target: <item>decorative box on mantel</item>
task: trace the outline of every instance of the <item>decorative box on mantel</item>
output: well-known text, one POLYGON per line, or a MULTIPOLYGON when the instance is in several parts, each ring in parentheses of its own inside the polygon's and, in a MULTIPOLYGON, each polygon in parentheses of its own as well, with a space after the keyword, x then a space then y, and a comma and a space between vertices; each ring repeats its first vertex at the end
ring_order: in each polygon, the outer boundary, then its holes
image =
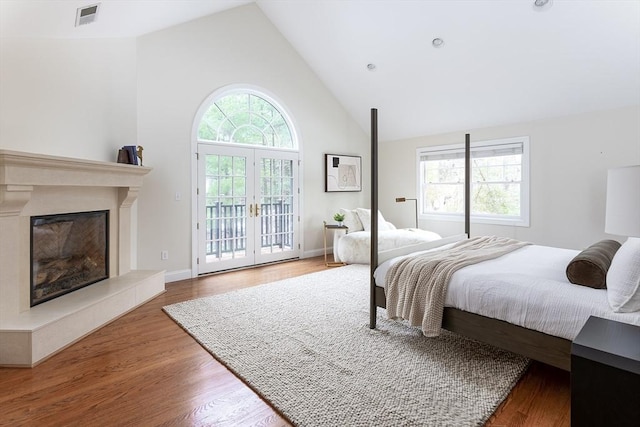
POLYGON ((152 169, 145 167, 10 151, 0 149, 0 366, 32 366, 164 291, 164 271, 131 270, 131 257, 136 250, 131 231, 132 225, 131 206, 136 199, 144 178, 152 169), (31 217, 93 211, 108 211, 107 243, 105 252, 108 266, 108 278, 31 307, 31 217))

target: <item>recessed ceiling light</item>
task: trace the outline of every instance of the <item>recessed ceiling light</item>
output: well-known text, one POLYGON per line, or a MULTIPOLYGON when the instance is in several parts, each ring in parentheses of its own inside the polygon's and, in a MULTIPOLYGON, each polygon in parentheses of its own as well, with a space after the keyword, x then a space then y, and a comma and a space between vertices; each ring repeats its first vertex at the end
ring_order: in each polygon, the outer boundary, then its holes
POLYGON ((434 48, 441 48, 444 44, 444 40, 440 38, 435 38, 432 40, 432 44, 434 48))
POLYGON ((370 64, 367 64, 367 69, 370 71, 375 71, 376 69, 376 65, 372 63, 368 63, 370 64))
POLYGON ((533 5, 533 9, 537 11, 543 11, 547 10, 552 6, 553 2, 553 0, 534 0, 533 5))

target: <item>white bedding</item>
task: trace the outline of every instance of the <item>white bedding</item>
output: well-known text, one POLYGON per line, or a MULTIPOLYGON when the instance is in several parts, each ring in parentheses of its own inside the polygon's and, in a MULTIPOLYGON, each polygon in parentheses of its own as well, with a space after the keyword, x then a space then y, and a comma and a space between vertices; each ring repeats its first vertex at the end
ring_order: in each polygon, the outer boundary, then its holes
MULTIPOLYGON (((344 262, 350 264, 369 264, 370 260, 370 231, 359 231, 341 235, 336 233, 334 237, 334 258, 336 262, 344 262)), ((378 250, 382 251, 398 247, 436 240, 442 238, 439 234, 426 230, 410 228, 411 229, 397 229, 378 231, 378 250)))
MULTIPOLYGON (((566 277, 566 266, 579 251, 542 246, 530 245, 496 259, 463 268, 453 274, 447 292, 445 306, 455 308, 504 321, 527 328, 570 340, 574 339, 590 315, 606 318, 640 326, 640 312, 624 313, 615 313, 609 306, 605 289, 595 289, 570 283, 566 277)), ((384 279, 390 266, 401 257, 383 262, 374 274, 378 286, 384 286, 384 279)))

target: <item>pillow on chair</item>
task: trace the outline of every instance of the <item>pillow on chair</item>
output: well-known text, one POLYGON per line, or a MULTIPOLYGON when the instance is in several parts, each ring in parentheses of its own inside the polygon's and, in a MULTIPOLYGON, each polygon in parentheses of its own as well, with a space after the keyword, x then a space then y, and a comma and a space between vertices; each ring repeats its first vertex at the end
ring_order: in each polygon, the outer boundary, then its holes
MULTIPOLYGON (((356 211, 359 217, 365 232, 366 231, 370 231, 371 225, 371 209, 357 208, 356 211)), ((390 229, 387 222, 382 215, 380 211, 378 211, 378 231, 385 231, 390 229)))
POLYGON ((359 217, 357 214, 356 210, 340 209, 340 213, 344 215, 343 225, 348 226, 348 232, 352 232, 361 231, 364 229, 359 217))
POLYGON ((616 253, 607 274, 607 295, 609 303, 614 312, 632 312, 640 310, 640 238, 629 237, 616 253))
POLYGON ((615 254, 622 245, 614 240, 603 240, 588 247, 571 260, 566 269, 566 274, 568 279, 571 283, 590 287, 598 289, 606 288, 607 273, 615 254))

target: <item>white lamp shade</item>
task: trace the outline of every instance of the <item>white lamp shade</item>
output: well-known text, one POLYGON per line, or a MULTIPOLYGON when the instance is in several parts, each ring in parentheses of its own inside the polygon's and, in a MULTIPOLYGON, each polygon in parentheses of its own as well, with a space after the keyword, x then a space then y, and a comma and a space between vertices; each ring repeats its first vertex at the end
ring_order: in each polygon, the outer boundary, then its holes
POLYGON ((605 232, 611 234, 632 237, 640 237, 640 165, 612 169, 608 170, 607 189, 606 215, 605 222, 605 232))

